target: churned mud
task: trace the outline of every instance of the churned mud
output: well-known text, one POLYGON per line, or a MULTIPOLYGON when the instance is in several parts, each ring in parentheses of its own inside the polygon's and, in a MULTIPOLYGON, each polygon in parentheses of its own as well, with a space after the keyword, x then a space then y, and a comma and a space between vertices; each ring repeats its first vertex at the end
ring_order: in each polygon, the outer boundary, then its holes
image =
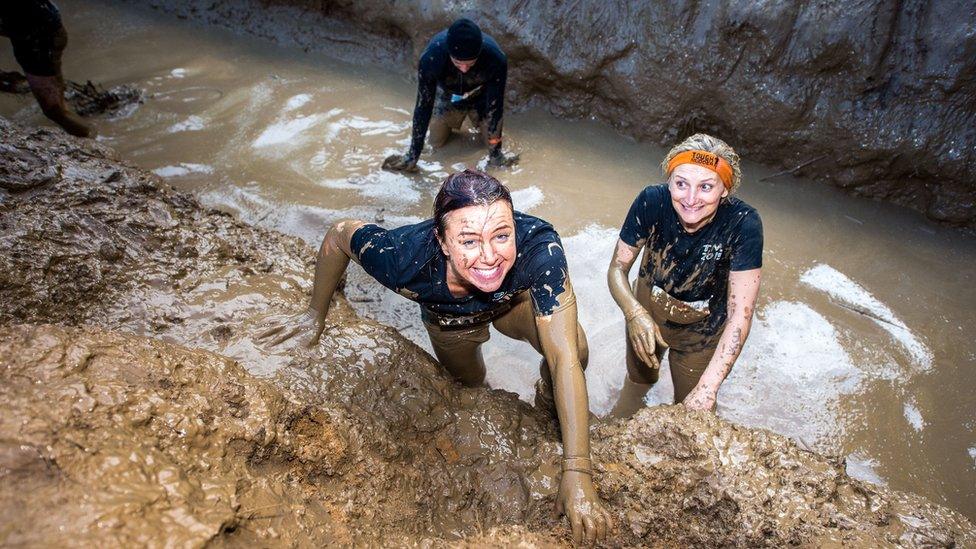
MULTIPOLYGON (((506 392, 464 388, 452 382, 426 353, 391 328, 358 317, 340 296, 321 344, 315 348, 259 348, 252 340, 261 325, 302 309, 307 296, 313 250, 297 239, 248 226, 166 187, 152 174, 119 161, 110 149, 48 130, 24 130, 0 119, 0 304, 0 544, 98 546, 383 544, 402 545, 567 544, 568 528, 551 514, 558 475, 559 441, 553 420, 506 392)), ((609 546, 762 546, 846 544, 865 546, 976 546, 976 527, 961 515, 920 498, 848 478, 842 461, 801 450, 782 435, 739 427, 710 415, 667 406, 645 409, 632 419, 597 426, 593 432, 596 482, 616 522, 609 546)))

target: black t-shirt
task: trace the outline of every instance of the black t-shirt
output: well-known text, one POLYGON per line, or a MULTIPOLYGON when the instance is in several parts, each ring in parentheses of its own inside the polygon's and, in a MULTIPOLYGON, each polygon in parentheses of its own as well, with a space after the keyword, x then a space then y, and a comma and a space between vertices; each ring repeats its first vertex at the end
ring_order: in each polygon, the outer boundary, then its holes
POLYGON ((514 215, 517 257, 498 290, 492 293, 476 291, 465 297, 453 297, 447 286, 447 261, 436 238, 433 220, 388 230, 373 224, 364 225, 353 234, 350 246, 365 271, 383 285, 420 304, 426 321, 446 325, 463 325, 486 321, 494 313, 505 310, 514 295, 529 290, 535 313, 539 316, 547 316, 574 301, 560 302, 568 275, 567 263, 559 236, 551 225, 543 220, 515 211, 514 215))
POLYGON ((53 36, 62 25, 60 15, 56 6, 48 0, 1 0, 0 5, 0 35, 8 36, 13 40, 26 40, 39 35, 53 36))
POLYGON ((761 218, 754 208, 733 196, 722 199, 714 217, 708 224, 691 234, 685 231, 672 204, 669 190, 666 184, 646 187, 637 197, 631 207, 619 235, 621 240, 627 244, 644 250, 639 277, 679 300, 689 303, 707 301, 710 314, 705 319, 690 325, 674 324, 670 327, 684 327, 706 335, 715 335, 724 324, 727 314, 729 272, 750 270, 762 267, 763 232, 761 218))
POLYGON ((483 33, 483 46, 475 64, 465 73, 461 73, 452 63, 447 45, 447 30, 434 35, 421 55, 418 65, 418 93, 413 118, 411 153, 417 158, 421 153, 433 111, 437 88, 450 95, 469 96, 456 105, 461 109, 473 109, 476 103, 480 104, 487 122, 489 137, 500 137, 504 98, 507 76, 507 57, 489 35, 483 33))

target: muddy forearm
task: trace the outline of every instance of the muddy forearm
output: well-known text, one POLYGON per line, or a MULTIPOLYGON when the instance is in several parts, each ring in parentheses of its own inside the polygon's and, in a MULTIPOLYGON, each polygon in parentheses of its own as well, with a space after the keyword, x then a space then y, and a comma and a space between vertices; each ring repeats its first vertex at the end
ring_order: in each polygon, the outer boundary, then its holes
POLYGON ((587 389, 580 361, 577 340, 577 307, 575 302, 549 316, 537 318, 540 340, 553 380, 555 402, 564 446, 564 458, 576 457, 589 458, 590 454, 589 441, 589 411, 587 389))
POLYGON ((716 349, 698 384, 701 388, 717 393, 719 387, 729 374, 742 349, 750 331, 756 299, 757 300, 761 277, 760 269, 731 273, 729 285, 729 317, 716 349))
POLYGON ((618 240, 616 250, 608 268, 607 280, 611 295, 624 314, 627 319, 631 318, 644 308, 635 296, 628 279, 628 274, 637 256, 638 249, 627 245, 622 241, 618 240))
POLYGON ((335 291, 348 265, 350 258, 354 257, 350 249, 350 242, 355 231, 365 223, 354 220, 345 220, 339 222, 329 230, 324 238, 317 257, 311 302, 308 308, 315 313, 317 322, 322 323, 326 317, 335 291))

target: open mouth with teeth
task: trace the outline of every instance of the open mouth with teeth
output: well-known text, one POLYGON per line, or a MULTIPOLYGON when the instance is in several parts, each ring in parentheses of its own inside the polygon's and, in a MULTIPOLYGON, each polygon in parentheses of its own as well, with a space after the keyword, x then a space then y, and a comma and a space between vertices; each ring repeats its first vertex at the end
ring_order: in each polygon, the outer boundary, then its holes
POLYGON ((501 282, 503 273, 502 262, 492 267, 485 268, 472 267, 469 271, 474 279, 476 285, 482 288, 488 288, 492 290, 496 289, 495 285, 501 282))

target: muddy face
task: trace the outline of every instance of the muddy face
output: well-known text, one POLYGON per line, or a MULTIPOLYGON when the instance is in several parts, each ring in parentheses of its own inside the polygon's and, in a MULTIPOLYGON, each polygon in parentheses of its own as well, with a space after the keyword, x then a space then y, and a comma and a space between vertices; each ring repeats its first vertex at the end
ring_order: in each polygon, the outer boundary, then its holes
POLYGON ((716 213, 720 200, 729 194, 715 172, 704 167, 693 164, 683 164, 676 167, 672 172, 669 178, 668 184, 673 206, 685 230, 689 232, 695 232, 710 221, 716 213))
POLYGON ((484 292, 492 292, 498 289, 514 262, 516 256, 515 227, 512 207, 506 201, 497 201, 489 206, 474 205, 452 211, 447 215, 444 234, 440 239, 441 248, 448 261, 447 281, 452 294, 464 295, 475 289, 484 292))

